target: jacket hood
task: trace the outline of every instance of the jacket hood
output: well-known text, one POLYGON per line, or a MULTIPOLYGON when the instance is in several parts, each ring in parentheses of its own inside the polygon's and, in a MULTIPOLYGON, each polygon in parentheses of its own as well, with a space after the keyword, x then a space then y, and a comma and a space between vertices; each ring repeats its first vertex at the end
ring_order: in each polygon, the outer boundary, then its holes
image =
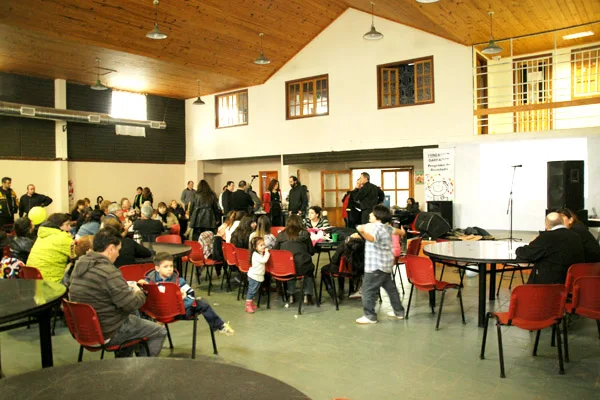
POLYGON ((99 253, 91 252, 81 257, 79 260, 78 260, 72 273, 72 278, 82 277, 95 266, 99 264, 112 264, 109 259, 105 256, 99 253))
POLYGON ((38 238, 46 238, 52 235, 59 234, 63 231, 57 227, 52 223, 48 221, 45 221, 45 222, 41 224, 37 234, 38 238))

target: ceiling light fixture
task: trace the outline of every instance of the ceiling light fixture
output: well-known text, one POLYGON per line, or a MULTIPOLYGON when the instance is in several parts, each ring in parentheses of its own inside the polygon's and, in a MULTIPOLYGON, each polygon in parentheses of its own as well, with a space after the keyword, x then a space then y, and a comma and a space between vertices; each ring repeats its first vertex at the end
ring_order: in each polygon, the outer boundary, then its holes
POLYGON ((581 38, 594 35, 594 32, 592 31, 584 31, 586 32, 582 32, 571 34, 567 34, 569 35, 562 36, 563 40, 569 40, 581 38))
POLYGON ((367 40, 379 40, 383 38, 384 36, 383 34, 379 32, 375 29, 374 20, 373 8, 375 4, 375 3, 371 2, 372 12, 372 23, 370 31, 364 34, 363 38, 367 40))
POLYGON ((146 35, 147 38, 157 40, 166 39, 167 35, 161 31, 160 30, 158 26, 158 10, 159 0, 154 0, 153 3, 155 6, 155 19, 154 28, 149 32, 146 35))
POLYGON ((265 57, 263 49, 263 42, 262 44, 264 33, 259 33, 261 48, 259 57, 254 60, 254 63, 258 65, 263 65, 270 64, 271 61, 269 59, 265 57))
POLYGON ((501 52, 502 52, 502 48, 496 44, 493 38, 493 32, 492 21, 494 13, 495 12, 491 11, 487 13, 490 17, 490 39, 487 46, 486 47, 482 49, 482 53, 485 54, 497 54, 501 52))
POLYGON ((106 90, 109 88, 108 87, 101 83, 99 76, 100 66, 100 61, 102 61, 98 58, 96 58, 97 66, 97 78, 96 82, 92 85, 90 87, 91 89, 101 91, 106 90))
POLYGON ((416 0, 418 3, 422 3, 426 4, 438 2, 440 0, 416 0))
POLYGON ((197 79, 198 90, 197 91, 198 96, 196 100, 196 101, 193 102, 193 105, 204 105, 205 103, 205 102, 201 100, 200 95, 200 81, 201 80, 197 79))

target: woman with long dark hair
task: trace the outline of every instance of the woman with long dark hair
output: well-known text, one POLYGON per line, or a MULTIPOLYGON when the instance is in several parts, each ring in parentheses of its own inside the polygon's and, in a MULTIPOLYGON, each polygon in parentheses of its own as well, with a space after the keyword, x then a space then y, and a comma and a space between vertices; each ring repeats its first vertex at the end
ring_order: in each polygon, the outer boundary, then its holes
POLYGON ((142 204, 146 202, 147 201, 149 201, 151 206, 153 205, 153 195, 149 187, 144 187, 142 191, 142 201, 141 199, 142 204))
POLYGON ((561 216, 563 220, 563 223, 568 229, 573 231, 580 236, 584 248, 585 262, 587 263, 600 262, 600 245, 589 231, 587 226, 581 222, 579 220, 574 212, 567 208, 562 208, 557 211, 561 216))
POLYGON ((192 240, 197 241, 200 235, 204 231, 210 231, 214 233, 216 225, 218 210, 218 202, 216 194, 212 190, 207 181, 201 180, 199 184, 193 200, 190 204, 189 215, 189 227, 193 229, 193 233, 192 240))
POLYGON ((271 226, 283 226, 283 218, 281 202, 281 198, 282 198, 278 179, 272 179, 268 186, 267 192, 264 193, 263 198, 263 202, 265 211, 269 215, 271 222, 271 226))

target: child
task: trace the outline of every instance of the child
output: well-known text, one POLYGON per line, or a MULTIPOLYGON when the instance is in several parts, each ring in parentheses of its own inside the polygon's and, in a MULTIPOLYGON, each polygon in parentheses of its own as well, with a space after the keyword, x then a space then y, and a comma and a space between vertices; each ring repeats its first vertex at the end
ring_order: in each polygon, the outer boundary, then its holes
POLYGON ((254 303, 254 299, 264 279, 265 271, 265 264, 269 259, 270 255, 269 251, 266 247, 265 240, 261 237, 254 237, 251 241, 250 245, 252 250, 250 258, 251 265, 252 265, 248 272, 248 290, 246 298, 245 309, 246 313, 254 313, 258 307, 254 303))
POLYGON ((169 254, 165 252, 159 252, 153 258, 155 270, 149 272, 146 276, 146 283, 151 282, 156 284, 163 282, 176 283, 180 288, 186 312, 186 318, 188 318, 201 313, 213 331, 217 331, 231 337, 235 332, 231 327, 229 323, 224 323, 207 302, 200 298, 196 298, 194 291, 186 282, 184 279, 179 277, 177 272, 173 269, 173 257, 169 254))
POLYGON ((389 209, 382 205, 376 205, 369 216, 369 224, 357 226, 357 229, 365 240, 365 260, 362 293, 364 316, 355 320, 359 324, 377 324, 377 314, 375 310, 375 306, 381 286, 388 294, 393 310, 387 313, 388 317, 399 319, 404 319, 404 310, 395 283, 391 277, 394 260, 392 249, 392 234, 405 236, 405 230, 394 228, 388 224, 391 220, 391 215, 389 209))

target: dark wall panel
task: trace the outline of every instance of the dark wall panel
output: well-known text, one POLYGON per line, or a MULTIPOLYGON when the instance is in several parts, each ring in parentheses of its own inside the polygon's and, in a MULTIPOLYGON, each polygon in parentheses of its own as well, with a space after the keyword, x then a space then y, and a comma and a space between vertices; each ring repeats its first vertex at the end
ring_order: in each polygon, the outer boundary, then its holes
MULTIPOLYGON (((137 137, 116 135, 114 126, 103 126, 68 122, 68 152, 70 160, 84 160, 126 162, 171 163, 185 163, 185 101, 147 95, 147 115, 149 120, 166 121, 168 127, 163 130, 146 128, 146 137, 137 137)), ((88 86, 73 84, 67 84, 67 108, 73 110, 110 113, 111 103, 111 91, 93 91, 88 86)))
MULTIPOLYGON (((46 120, 0 116, 0 135, 2 142, 0 149, 0 157, 28 158, 55 159, 55 122, 46 120)), ((0 101, 48 107, 54 107, 54 84, 53 80, 25 76, 0 72, 0 101)))

